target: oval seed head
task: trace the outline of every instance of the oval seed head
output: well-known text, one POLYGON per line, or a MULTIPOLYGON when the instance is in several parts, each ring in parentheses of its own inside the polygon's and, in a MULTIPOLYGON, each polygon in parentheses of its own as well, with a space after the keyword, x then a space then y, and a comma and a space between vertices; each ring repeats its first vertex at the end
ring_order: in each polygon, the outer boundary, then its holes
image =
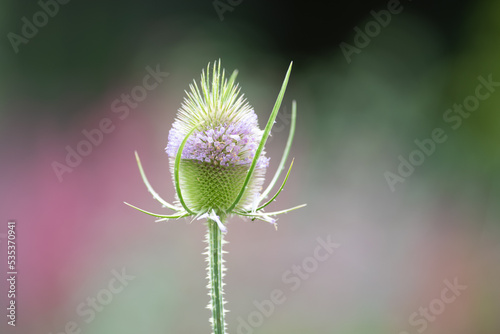
MULTIPOLYGON (((239 87, 233 83, 237 73, 236 70, 228 81, 225 77, 225 71, 220 69, 220 62, 213 65, 211 78, 209 63, 206 74, 201 72, 201 90, 196 83, 190 85, 190 90, 187 94, 169 133, 166 151, 169 157, 172 174, 175 160, 179 147, 189 132, 195 129, 187 140, 181 155, 179 174, 179 183, 184 200, 189 209, 197 213, 203 213, 213 210, 218 214, 228 214, 227 209, 232 205, 241 189, 248 170, 254 157, 263 133, 259 128, 256 114, 240 92, 239 87)), ((235 209, 249 209, 261 190, 269 160, 262 151, 247 189, 235 209)))

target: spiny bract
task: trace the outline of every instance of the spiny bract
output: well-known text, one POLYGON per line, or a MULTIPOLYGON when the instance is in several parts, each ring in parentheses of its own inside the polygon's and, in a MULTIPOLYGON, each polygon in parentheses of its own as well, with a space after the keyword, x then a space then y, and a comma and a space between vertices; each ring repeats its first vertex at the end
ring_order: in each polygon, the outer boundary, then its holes
POLYGON ((275 224, 275 219, 271 217, 305 206, 301 205, 289 209, 273 212, 264 212, 264 208, 274 201, 283 189, 289 176, 293 161, 280 187, 274 196, 261 205, 274 186, 282 171, 286 162, 293 138, 296 119, 296 104, 293 100, 290 132, 284 152, 275 175, 265 190, 261 192, 265 172, 270 160, 265 155, 264 146, 277 116, 286 88, 291 70, 291 63, 270 117, 263 131, 259 129, 256 115, 235 84, 236 70, 227 81, 219 63, 213 64, 212 75, 210 79, 210 63, 201 77, 201 91, 196 82, 192 83, 169 134, 166 150, 169 157, 177 199, 176 205, 171 204, 162 199, 154 190, 147 179, 137 153, 136 158, 143 181, 153 197, 165 207, 175 211, 172 215, 160 215, 143 210, 126 203, 130 206, 144 213, 160 218, 158 221, 193 216, 199 219, 207 218, 207 254, 210 303, 208 307, 213 312, 210 320, 214 334, 226 334, 226 329, 223 290, 224 262, 222 258, 223 232, 227 231, 225 224, 228 215, 234 214, 261 220, 275 224))

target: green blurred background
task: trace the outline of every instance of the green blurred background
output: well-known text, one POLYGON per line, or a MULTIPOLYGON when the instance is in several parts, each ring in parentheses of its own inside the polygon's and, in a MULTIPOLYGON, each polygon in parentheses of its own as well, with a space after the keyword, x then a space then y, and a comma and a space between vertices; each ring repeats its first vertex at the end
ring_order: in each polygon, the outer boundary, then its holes
POLYGON ((295 166, 284 193, 272 207, 276 210, 307 202, 308 207, 280 217, 278 231, 267 224, 232 218, 228 227, 226 292, 229 333, 500 334, 500 176, 500 93, 494 84, 485 99, 454 129, 446 117, 449 108, 475 97, 480 77, 500 82, 500 3, 496 1, 400 1, 356 1, 339 3, 242 1, 70 1, 66 3, 4 0, 0 4, 0 188, 0 268, 1 333, 123 333, 209 333, 203 239, 206 228, 201 221, 180 220, 160 223, 123 205, 123 200, 155 212, 168 212, 153 201, 140 180, 133 153, 137 149, 152 184, 169 201, 175 197, 165 149, 169 130, 188 86, 210 62, 221 59, 226 71, 239 70, 238 82, 264 125, 270 113, 290 60, 294 62, 291 80, 267 150, 272 161, 268 176, 275 170, 286 140, 292 99, 298 102, 298 122, 292 154, 295 166), (18 302, 16 327, 7 326, 7 220, 17 220, 18 302), (80 163, 58 177, 53 162, 64 163, 68 147, 75 150, 85 137, 82 132, 95 130, 106 117, 114 126, 80 163), (414 141, 425 141, 437 127, 447 136, 410 174, 391 188, 386 178, 387 172, 398 173, 401 157, 407 161, 418 148, 414 141), (143 83, 149 65, 169 74, 126 114, 113 112, 113 102, 143 83), (324 262, 313 259, 319 238, 341 244, 324 262), (111 279, 122 270, 133 277, 122 290, 105 300, 111 279), (443 303, 442 290, 455 280, 465 287, 452 302, 443 303), (277 289, 283 291, 284 302, 262 312, 258 306, 277 289), (106 301, 91 318, 80 314, 96 296, 106 301), (31 38, 23 37, 23 18, 41 23, 31 38), (382 25, 375 22, 393 6, 398 10, 382 25), (346 58, 341 42, 358 48, 346 58), (364 39, 357 31, 375 27, 364 39), (40 14, 44 7, 52 16, 40 14))

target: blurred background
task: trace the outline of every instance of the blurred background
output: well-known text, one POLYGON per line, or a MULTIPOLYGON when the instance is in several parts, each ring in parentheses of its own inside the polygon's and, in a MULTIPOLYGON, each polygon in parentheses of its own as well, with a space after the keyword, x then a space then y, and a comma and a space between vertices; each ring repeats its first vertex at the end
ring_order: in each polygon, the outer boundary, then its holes
POLYGON ((279 161, 288 133, 292 99, 298 102, 298 122, 292 154, 296 162, 285 191, 271 208, 280 209, 307 202, 308 207, 280 217, 278 231, 266 223, 232 218, 228 226, 226 293, 228 333, 500 334, 500 148, 500 62, 500 3, 496 1, 360 1, 325 3, 314 2, 218 1, 23 1, 5 0, 0 3, 0 188, 0 268, 1 333, 209 333, 205 264, 203 256, 205 227, 201 221, 180 220, 161 223, 122 204, 124 200, 156 213, 169 213, 153 200, 140 179, 133 152, 138 151, 151 184, 168 201, 175 199, 165 148, 170 128, 188 86, 209 63, 220 58, 227 71, 239 70, 238 83, 264 126, 270 113, 290 61, 294 61, 292 76, 267 150, 271 160, 268 181, 279 161), (7 223, 16 220, 17 291, 16 327, 7 325, 7 223), (436 128, 447 139, 427 145, 429 154, 420 153, 416 141, 429 143, 436 128), (340 244, 331 254, 321 249, 322 261, 314 257, 321 241, 340 244), (276 289, 282 292, 282 303, 261 310, 276 289), (94 134, 94 144, 88 146, 88 134, 94 134), (465 102, 467 109, 452 109, 465 102), (78 159, 71 152, 84 152, 78 159))

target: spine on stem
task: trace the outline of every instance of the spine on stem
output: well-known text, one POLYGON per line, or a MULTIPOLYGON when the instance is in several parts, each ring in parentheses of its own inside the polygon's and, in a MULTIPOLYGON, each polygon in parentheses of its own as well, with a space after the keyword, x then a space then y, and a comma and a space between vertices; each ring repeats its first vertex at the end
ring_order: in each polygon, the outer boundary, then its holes
POLYGON ((218 225, 215 221, 208 219, 207 223, 208 227, 208 232, 206 238, 208 244, 206 253, 207 257, 208 267, 207 269, 209 282, 208 286, 209 290, 210 302, 208 306, 212 313, 210 321, 212 325, 213 334, 226 334, 226 326, 224 318, 225 313, 223 295, 223 280, 225 268, 224 268, 222 256, 224 254, 222 247, 225 242, 223 239, 223 234, 218 225))

